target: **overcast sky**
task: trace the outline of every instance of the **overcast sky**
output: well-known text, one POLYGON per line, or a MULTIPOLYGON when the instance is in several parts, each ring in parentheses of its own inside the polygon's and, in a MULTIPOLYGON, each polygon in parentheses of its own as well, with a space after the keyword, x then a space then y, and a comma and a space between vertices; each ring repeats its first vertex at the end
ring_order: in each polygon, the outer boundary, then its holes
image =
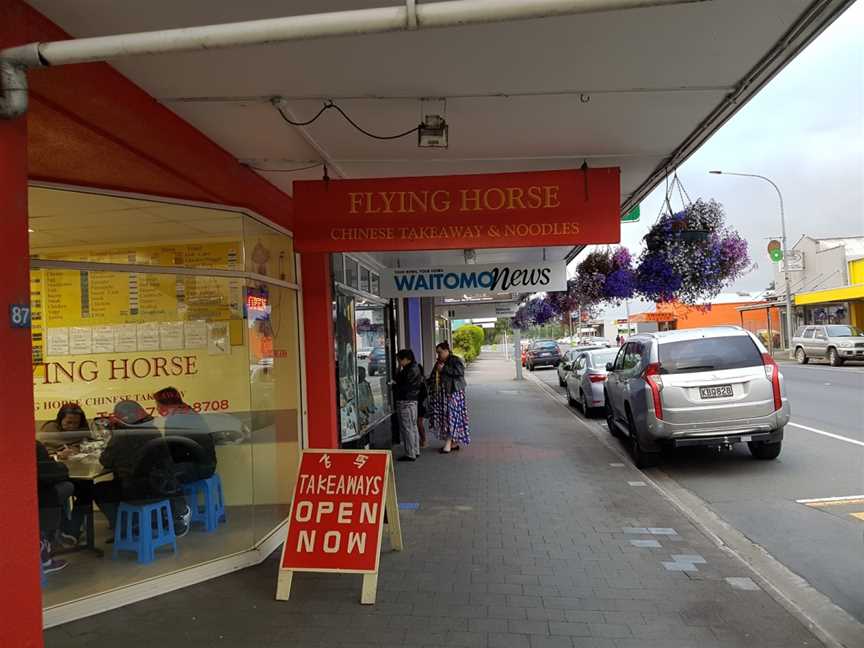
MULTIPOLYGON (((859 1, 844 13, 680 168, 678 174, 691 198, 714 198, 725 206, 728 221, 750 242, 751 256, 759 267, 732 286, 731 290, 763 290, 773 278, 772 265, 765 250, 768 237, 780 236, 779 209, 776 193, 770 185, 760 180, 707 174, 712 169, 766 175, 779 185, 784 197, 789 247, 805 234, 816 236, 864 236, 864 43, 864 2, 859 1)), ((635 252, 641 247, 640 240, 659 215, 665 188, 658 188, 641 204, 641 223, 622 225, 622 243, 635 252)), ((681 204, 677 197, 673 204, 677 211, 681 204)), ((633 304, 632 312, 645 309, 633 304)))

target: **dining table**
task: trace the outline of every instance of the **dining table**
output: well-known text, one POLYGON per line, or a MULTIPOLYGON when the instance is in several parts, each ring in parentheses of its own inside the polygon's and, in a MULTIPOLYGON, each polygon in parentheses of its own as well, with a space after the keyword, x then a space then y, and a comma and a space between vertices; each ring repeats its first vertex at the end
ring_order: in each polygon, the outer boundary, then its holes
POLYGON ((67 468, 69 473, 69 479, 73 484, 77 492, 85 492, 90 494, 84 499, 83 503, 77 502, 76 506, 83 506, 85 510, 85 544, 65 551, 89 550, 101 557, 104 552, 96 546, 95 537, 94 507, 93 496, 95 482, 104 478, 113 478, 112 472, 104 467, 99 461, 99 451, 92 451, 85 453, 80 453, 69 458, 61 461, 67 468))

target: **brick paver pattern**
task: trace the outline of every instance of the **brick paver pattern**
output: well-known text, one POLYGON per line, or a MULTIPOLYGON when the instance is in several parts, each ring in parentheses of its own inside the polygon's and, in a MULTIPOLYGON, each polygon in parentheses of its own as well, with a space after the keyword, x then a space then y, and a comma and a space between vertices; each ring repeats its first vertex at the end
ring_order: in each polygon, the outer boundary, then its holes
POLYGON ((736 589, 726 579, 754 576, 743 564, 717 547, 654 488, 628 485, 643 478, 631 465, 614 466, 622 460, 574 420, 573 414, 544 395, 531 381, 514 382, 512 367, 499 356, 485 354, 469 370, 468 398, 475 443, 458 453, 438 455, 435 441, 415 463, 398 463, 397 483, 400 501, 420 504, 416 509, 401 511, 406 551, 391 553, 385 541, 381 562, 378 601, 373 607, 359 605, 360 576, 297 574, 290 602, 274 601, 278 556, 274 555, 259 566, 45 632, 48 648, 119 645, 128 648, 256 647, 285 646, 297 647, 634 648, 701 648, 821 646, 820 642, 761 588, 736 589))

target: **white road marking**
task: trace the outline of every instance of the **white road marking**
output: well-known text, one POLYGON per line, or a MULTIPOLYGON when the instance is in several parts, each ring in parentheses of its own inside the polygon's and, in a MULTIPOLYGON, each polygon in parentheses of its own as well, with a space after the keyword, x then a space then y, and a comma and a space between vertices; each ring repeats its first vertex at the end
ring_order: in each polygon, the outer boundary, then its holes
POLYGON ((800 428, 811 432, 859 446, 864 447, 864 442, 853 439, 807 426, 795 423, 789 422, 788 425, 800 428))
POLYGON ((860 495, 842 496, 820 498, 800 499, 796 500, 797 503, 807 504, 833 502, 844 502, 852 500, 864 499, 864 494, 860 495))

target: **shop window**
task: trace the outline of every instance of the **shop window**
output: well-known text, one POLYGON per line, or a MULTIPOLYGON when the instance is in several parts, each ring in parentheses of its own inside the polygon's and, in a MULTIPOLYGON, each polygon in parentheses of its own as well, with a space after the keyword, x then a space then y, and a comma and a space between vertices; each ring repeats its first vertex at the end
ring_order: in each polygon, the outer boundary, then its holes
POLYGON ((372 272, 370 275, 370 291, 373 295, 380 296, 380 276, 376 273, 372 272))
POLYGON ((356 334, 358 355, 358 423, 362 432, 376 425, 392 412, 390 381, 392 361, 389 348, 389 328, 387 324, 385 305, 358 299, 356 306, 356 334))
POLYGON ((388 323, 388 306, 383 302, 361 299, 337 289, 335 327, 335 338, 339 403, 340 439, 343 444, 357 441, 378 425, 392 413, 391 391, 389 384, 391 379, 390 330, 388 323))
POLYGON ((179 205, 151 200, 124 198, 67 190, 31 187, 29 191, 29 220, 31 257, 53 260, 165 266, 170 267, 205 268, 242 271, 243 267, 243 214, 226 210, 179 205))
POLYGON ((54 459, 66 465, 76 496, 74 503, 40 501, 41 531, 53 537, 62 531, 70 544, 76 535, 104 553, 104 558, 89 548, 66 555, 71 567, 50 577, 43 589, 44 604, 53 606, 136 583, 251 549, 286 520, 301 439, 297 295, 288 285, 296 278, 291 238, 250 218, 241 237, 244 214, 231 213, 234 225, 197 219, 204 212, 220 214, 229 212, 34 187, 31 191, 31 229, 43 231, 34 238, 31 283, 33 378, 36 426, 35 437, 54 459), (204 480, 212 474, 219 478, 226 512, 212 533, 205 533, 203 523, 193 523, 188 534, 178 539, 176 552, 163 547, 150 564, 138 565, 135 554, 123 552, 113 561, 108 519, 114 504, 166 499, 179 515, 188 503, 176 483, 204 480), (180 223, 189 209, 189 223, 182 240, 149 240, 146 226, 138 243, 122 212, 134 211, 146 222, 153 204, 180 223), (90 246, 80 228, 109 214, 90 246), (131 264, 128 270, 105 272, 98 267, 103 262, 131 264), (53 194, 69 194, 70 215, 63 212, 64 201, 53 194), (144 445, 155 453, 153 462, 142 460, 144 445), (207 274, 210 268, 236 272, 230 276, 207 274), (81 516, 92 511, 92 531, 81 516), (65 229, 53 231, 48 224, 66 222, 65 229), (51 262, 68 262, 62 269, 51 262))
POLYGON ((345 282, 350 288, 358 289, 359 279, 359 265, 357 261, 352 259, 349 257, 345 257, 345 282))
POLYGON ((357 356, 356 343, 354 335, 355 322, 354 315, 354 298, 348 294, 338 293, 336 299, 336 326, 335 335, 338 391, 340 412, 340 439, 344 443, 359 439, 359 429, 357 407, 358 378, 357 373, 357 356))
POLYGON ((345 283, 344 260, 343 254, 331 254, 331 270, 333 282, 340 283, 345 283))
POLYGON ((359 289, 364 292, 371 293, 370 276, 370 272, 366 267, 361 267, 360 272, 360 276, 359 289))
POLYGON ((260 222, 248 215, 243 216, 243 232, 245 267, 245 271, 270 278, 293 283, 296 279, 292 238, 260 222))

